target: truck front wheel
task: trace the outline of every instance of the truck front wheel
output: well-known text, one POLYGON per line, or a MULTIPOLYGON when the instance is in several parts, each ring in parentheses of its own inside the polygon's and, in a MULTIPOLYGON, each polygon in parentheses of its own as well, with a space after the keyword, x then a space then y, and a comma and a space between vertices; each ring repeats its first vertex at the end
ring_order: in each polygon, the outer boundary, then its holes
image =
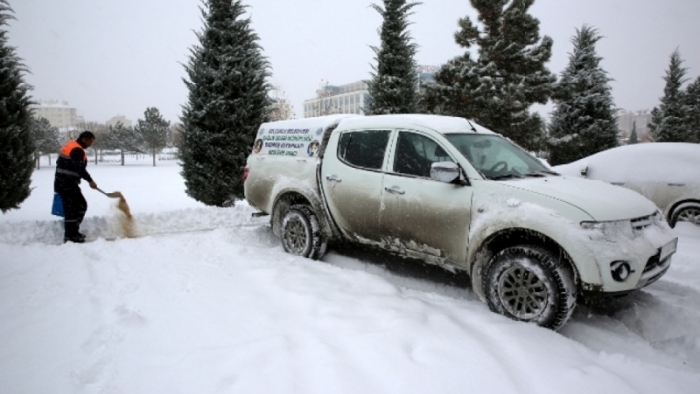
POLYGON ((281 237, 283 246, 286 252, 292 254, 314 259, 320 259, 326 251, 326 242, 321 231, 317 217, 311 208, 306 205, 293 205, 286 212, 282 222, 281 231, 281 237))
POLYGON ((516 320, 535 323, 541 326, 557 330, 568 321, 576 305, 577 290, 570 271, 549 251, 538 246, 520 245, 506 248, 493 256, 483 276, 483 286, 488 304, 491 310, 516 320))

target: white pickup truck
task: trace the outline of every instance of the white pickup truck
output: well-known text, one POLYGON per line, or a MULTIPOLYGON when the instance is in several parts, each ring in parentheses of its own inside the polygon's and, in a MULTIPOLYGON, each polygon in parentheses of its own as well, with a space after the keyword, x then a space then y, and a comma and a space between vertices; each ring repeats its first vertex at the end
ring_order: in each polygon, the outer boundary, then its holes
POLYGON ((463 270, 470 275, 473 289, 492 310, 514 319, 558 330, 573 313, 578 296, 622 295, 651 284, 668 270, 678 241, 654 204, 635 192, 601 182, 561 176, 509 140, 464 118, 424 115, 332 116, 267 123, 261 126, 244 172, 246 200, 271 218, 272 229, 289 253, 316 259, 322 258, 328 241, 343 240, 369 245, 403 256, 420 259, 453 270, 463 270))

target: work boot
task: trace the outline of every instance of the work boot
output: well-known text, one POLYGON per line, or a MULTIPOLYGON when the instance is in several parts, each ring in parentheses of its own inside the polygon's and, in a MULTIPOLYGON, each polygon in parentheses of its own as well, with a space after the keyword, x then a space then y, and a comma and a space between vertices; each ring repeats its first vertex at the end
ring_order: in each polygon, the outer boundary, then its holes
POLYGON ((86 235, 82 233, 78 232, 77 237, 82 238, 84 240, 86 239, 86 235))
POLYGON ((85 238, 84 238, 79 235, 74 235, 72 236, 65 236, 64 239, 64 243, 70 242, 77 243, 83 243, 85 242, 85 238))

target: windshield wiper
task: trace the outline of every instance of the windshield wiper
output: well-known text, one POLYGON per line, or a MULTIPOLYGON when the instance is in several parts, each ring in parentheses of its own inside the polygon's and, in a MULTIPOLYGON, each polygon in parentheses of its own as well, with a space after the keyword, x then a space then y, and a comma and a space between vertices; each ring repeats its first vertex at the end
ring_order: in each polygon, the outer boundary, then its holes
POLYGON ((560 174, 556 172, 548 170, 544 170, 540 171, 534 171, 523 175, 526 176, 530 176, 543 177, 547 175, 554 175, 559 176, 560 174))
POLYGON ((491 180, 501 180, 517 178, 521 178, 524 176, 517 174, 504 174, 502 175, 495 176, 488 178, 491 180))

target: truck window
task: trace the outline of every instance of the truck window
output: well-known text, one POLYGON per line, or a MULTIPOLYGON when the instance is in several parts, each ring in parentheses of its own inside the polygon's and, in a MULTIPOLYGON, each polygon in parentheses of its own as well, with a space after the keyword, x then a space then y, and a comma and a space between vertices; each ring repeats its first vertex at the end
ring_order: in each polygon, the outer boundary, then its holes
POLYGON ((386 149, 390 134, 388 130, 372 130, 368 131, 356 131, 343 133, 340 138, 338 152, 338 157, 343 161, 351 165, 363 168, 380 170, 382 166, 386 149))
POLYGON ((454 162, 439 144, 431 139, 416 133, 404 132, 400 132, 399 134, 393 168, 394 172, 422 177, 429 178, 432 163, 446 161, 454 162))

